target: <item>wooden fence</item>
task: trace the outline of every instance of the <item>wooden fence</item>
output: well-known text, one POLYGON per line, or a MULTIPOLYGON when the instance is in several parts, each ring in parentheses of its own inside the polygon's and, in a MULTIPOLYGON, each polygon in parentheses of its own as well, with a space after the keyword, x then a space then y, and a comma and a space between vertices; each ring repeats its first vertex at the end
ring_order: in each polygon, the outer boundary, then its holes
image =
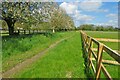
POLYGON ((83 47, 85 54, 88 54, 87 59, 88 57, 88 66, 90 70, 92 67, 93 73, 94 71, 95 79, 98 80, 100 77, 101 71, 102 71, 106 78, 110 79, 111 80, 112 80, 112 78, 110 74, 105 67, 103 63, 112 64, 118 64, 116 65, 120 66, 120 54, 116 52, 110 48, 105 45, 101 43, 95 39, 89 36, 82 31, 81 30, 81 34, 83 45, 83 47), (114 61, 110 60, 104 60, 103 58, 103 54, 102 56, 103 52, 106 52, 108 55, 114 59, 116 59, 114 61), (97 52, 96 52, 92 49, 95 49, 93 47, 94 45, 92 44, 96 44, 97 46, 97 52), (96 68, 95 65, 94 67, 93 60, 96 61, 96 68))
MULTIPOLYGON (((18 30, 14 30, 14 32, 16 35, 19 34, 29 34, 40 33, 44 34, 48 33, 53 32, 53 29, 32 29, 30 30, 20 29, 18 30)), ((9 31, 6 29, 4 30, 0 30, 0 34, 3 35, 9 35, 9 31)), ((61 32, 68 31, 72 31, 76 29, 54 29, 56 31, 61 32)))
MULTIPOLYGON (((47 29, 39 30, 41 29, 37 30, 14 30, 14 32, 16 35, 19 34, 28 34, 41 33, 43 34, 46 33, 44 34, 52 32, 52 29, 47 29)), ((3 35, 9 35, 9 31, 7 30, 0 30, 2 36, 3 35)))

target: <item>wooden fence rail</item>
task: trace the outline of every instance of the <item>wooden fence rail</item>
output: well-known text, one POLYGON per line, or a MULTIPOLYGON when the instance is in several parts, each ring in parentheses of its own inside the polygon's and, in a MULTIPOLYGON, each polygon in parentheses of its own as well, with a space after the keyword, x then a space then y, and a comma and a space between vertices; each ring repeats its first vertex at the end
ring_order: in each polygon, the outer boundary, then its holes
MULTIPOLYGON (((52 29, 47 29, 43 30, 14 30, 14 32, 16 35, 19 34, 27 34, 40 33, 47 33, 52 32, 52 29)), ((9 34, 9 31, 7 30, 0 30, 1 33, 0 34, 9 34)))
MULTIPOLYGON (((14 33, 17 34, 27 34, 40 33, 48 33, 53 32, 53 29, 25 29, 27 30, 23 29, 17 29, 19 30, 14 30, 14 33)), ((8 35, 9 33, 8 29, 0 29, 0 35, 4 34, 2 35, 8 35)), ((74 31, 76 29, 54 29, 54 30, 59 32, 70 31, 74 31)))
POLYGON ((120 65, 120 54, 111 49, 105 45, 101 43, 95 39, 89 36, 82 31, 81 30, 81 35, 83 43, 83 48, 85 52, 85 54, 88 54, 87 58, 88 56, 88 66, 90 69, 91 67, 94 73, 95 77, 96 80, 98 80, 100 78, 101 70, 103 72, 106 77, 107 78, 111 80, 112 80, 112 78, 110 74, 110 72, 109 74, 106 68, 105 68, 103 63, 107 63, 110 64, 108 63, 113 64, 111 63, 115 64, 120 65), (108 60, 104 60, 103 57, 103 51, 107 53, 111 57, 114 59, 116 60, 114 61, 108 60), (97 46, 97 51, 96 53, 93 49, 93 44, 96 44, 97 46), (93 60, 96 61, 96 67, 94 66, 93 61, 93 60))

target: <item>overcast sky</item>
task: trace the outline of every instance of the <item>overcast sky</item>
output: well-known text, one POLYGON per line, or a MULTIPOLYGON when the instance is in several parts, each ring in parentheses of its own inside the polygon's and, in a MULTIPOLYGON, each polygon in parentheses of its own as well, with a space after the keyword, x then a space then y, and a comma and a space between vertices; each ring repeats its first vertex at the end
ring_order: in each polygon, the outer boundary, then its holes
POLYGON ((61 0, 63 2, 60 2, 60 0, 59 0, 59 1, 58 3, 61 8, 65 9, 65 10, 69 16, 70 15, 73 18, 75 25, 78 26, 82 24, 88 23, 89 24, 105 25, 111 25, 115 27, 118 27, 118 2, 112 2, 114 1, 108 2, 103 2, 100 0, 99 0, 95 2, 95 0, 88 0, 90 1, 86 0, 88 1, 84 0, 83 1, 75 0, 77 1, 73 0, 75 1, 71 0, 61 0))

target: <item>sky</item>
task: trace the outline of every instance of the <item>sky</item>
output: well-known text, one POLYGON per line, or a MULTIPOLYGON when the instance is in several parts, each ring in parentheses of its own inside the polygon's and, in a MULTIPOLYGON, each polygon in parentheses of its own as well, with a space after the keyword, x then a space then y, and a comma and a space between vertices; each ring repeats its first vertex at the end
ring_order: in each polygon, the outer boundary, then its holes
MULTIPOLYGON (((56 2, 57 2, 60 7, 64 9, 69 16, 71 16, 74 22, 76 27, 77 27, 83 24, 93 24, 98 25, 109 26, 118 27, 118 2, 119 0, 51 0, 56 2)), ((36 2, 39 1, 37 2, 41 1, 46 2, 52 1, 50 0, 35 0, 36 2)), ((12 1, 16 1, 14 0, 9 0, 12 1)), ((26 1, 28 0, 24 0, 26 1)), ((120 23, 119 24, 120 26, 120 23)))
POLYGON ((56 1, 59 5, 60 7, 64 9, 69 16, 71 16, 75 24, 76 27, 77 25, 77 27, 81 25, 82 24, 93 24, 98 25, 109 26, 118 27, 118 3, 117 1, 113 1, 111 0, 111 2, 109 1, 110 2, 105 1, 107 2, 104 1, 104 2, 100 0, 81 0, 83 1, 79 0, 61 0, 57 1, 57 0, 56 1))

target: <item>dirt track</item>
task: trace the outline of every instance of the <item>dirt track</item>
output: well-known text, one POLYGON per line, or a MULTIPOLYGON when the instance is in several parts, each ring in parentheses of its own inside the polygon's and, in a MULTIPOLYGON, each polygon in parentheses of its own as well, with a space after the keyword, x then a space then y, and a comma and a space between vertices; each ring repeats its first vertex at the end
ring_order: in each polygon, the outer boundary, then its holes
POLYGON ((29 59, 27 59, 21 63, 17 64, 16 66, 9 70, 3 73, 2 72, 2 77, 5 78, 10 78, 10 76, 15 74, 16 73, 17 73, 23 69, 24 68, 25 68, 31 64, 36 61, 49 50, 52 48, 53 48, 58 44, 66 39, 70 38, 71 37, 67 37, 63 39, 62 39, 58 41, 57 41, 51 45, 47 48, 36 55, 32 57, 29 59))

